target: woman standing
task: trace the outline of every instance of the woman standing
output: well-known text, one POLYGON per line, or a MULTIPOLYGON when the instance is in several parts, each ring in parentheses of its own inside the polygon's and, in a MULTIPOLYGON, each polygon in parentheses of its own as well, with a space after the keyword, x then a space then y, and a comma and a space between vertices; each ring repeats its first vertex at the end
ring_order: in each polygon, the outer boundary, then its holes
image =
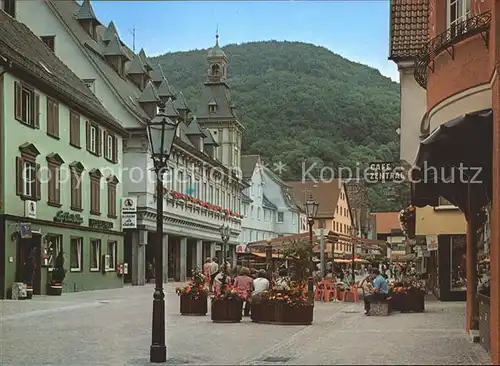
POLYGON ((250 312, 250 295, 253 290, 253 280, 250 274, 250 270, 246 267, 242 267, 239 275, 235 277, 234 282, 234 286, 237 292, 241 298, 245 301, 244 310, 244 316, 249 316, 250 312))

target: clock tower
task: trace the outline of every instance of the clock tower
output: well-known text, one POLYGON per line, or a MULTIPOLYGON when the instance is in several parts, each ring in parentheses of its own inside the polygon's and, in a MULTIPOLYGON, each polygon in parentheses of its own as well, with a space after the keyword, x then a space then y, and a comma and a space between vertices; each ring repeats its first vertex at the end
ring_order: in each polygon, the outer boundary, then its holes
POLYGON ((231 99, 230 88, 227 83, 228 67, 228 59, 225 53, 219 45, 219 36, 217 31, 215 46, 208 51, 207 56, 207 72, 204 84, 204 88, 197 111, 196 115, 199 125, 203 128, 207 128, 211 132, 219 146, 216 149, 214 157, 221 162, 227 167, 240 175, 241 146, 243 126, 239 121, 235 112, 235 107, 231 99))

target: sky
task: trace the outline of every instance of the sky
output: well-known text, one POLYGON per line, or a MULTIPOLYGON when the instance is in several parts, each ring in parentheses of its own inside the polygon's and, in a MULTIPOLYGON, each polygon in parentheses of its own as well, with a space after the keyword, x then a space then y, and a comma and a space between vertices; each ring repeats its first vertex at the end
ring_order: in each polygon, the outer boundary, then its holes
POLYGON ((105 25, 113 20, 123 41, 132 48, 134 28, 136 51, 143 47, 150 57, 170 52, 209 48, 214 45, 216 30, 218 26, 220 46, 255 41, 276 40, 299 41, 322 46, 348 59, 374 67, 383 74, 398 82, 399 77, 396 65, 387 59, 389 51, 389 1, 368 0, 364 1, 316 1, 306 0, 302 1, 92 1, 97 18, 105 25))

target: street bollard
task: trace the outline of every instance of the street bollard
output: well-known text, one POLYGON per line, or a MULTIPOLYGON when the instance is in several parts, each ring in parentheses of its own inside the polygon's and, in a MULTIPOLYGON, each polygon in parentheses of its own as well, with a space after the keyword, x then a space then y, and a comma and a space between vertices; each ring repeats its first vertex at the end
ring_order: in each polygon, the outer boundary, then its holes
POLYGON ((314 306, 314 281, 313 277, 308 277, 307 286, 307 293, 308 301, 310 305, 314 306))

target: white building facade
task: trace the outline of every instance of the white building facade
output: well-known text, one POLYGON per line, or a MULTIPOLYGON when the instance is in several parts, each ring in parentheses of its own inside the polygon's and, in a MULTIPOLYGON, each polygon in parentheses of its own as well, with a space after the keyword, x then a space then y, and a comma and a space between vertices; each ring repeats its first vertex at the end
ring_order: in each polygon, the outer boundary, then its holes
POLYGON ((241 165, 243 178, 249 186, 244 191, 245 198, 242 200, 243 210, 242 230, 239 239, 240 243, 244 244, 262 240, 271 239, 278 236, 276 230, 277 208, 266 196, 264 192, 267 182, 264 176, 263 169, 263 165, 258 155, 249 155, 241 157, 241 165))

